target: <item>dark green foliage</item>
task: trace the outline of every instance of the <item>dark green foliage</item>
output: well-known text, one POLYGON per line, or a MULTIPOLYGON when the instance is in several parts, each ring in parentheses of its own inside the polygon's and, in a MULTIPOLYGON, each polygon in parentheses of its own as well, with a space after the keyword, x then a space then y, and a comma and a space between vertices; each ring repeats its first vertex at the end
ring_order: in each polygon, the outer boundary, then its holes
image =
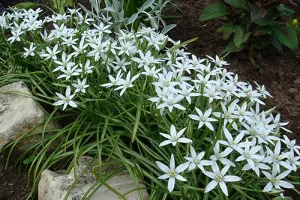
POLYGON ((295 12, 285 5, 289 2, 293 7, 294 3, 290 0, 219 0, 219 2, 210 4, 206 7, 200 17, 200 21, 205 21, 223 17, 226 21, 222 27, 218 29, 218 32, 223 32, 223 40, 229 40, 228 46, 224 49, 222 53, 231 52, 237 52, 246 49, 252 52, 259 51, 271 45, 278 49, 280 51, 282 51, 282 45, 284 45, 292 50, 296 50, 298 47, 298 41, 294 23, 291 22, 291 17, 295 12))

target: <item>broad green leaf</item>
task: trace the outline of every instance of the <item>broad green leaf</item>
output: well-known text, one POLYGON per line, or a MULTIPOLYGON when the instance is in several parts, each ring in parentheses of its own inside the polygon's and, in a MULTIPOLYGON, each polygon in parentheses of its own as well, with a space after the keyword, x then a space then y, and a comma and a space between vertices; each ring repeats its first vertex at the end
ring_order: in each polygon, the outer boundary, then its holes
POLYGON ((222 27, 217 30, 217 32, 223 32, 223 39, 226 40, 230 37, 231 34, 235 32, 236 28, 236 25, 235 25, 231 23, 227 23, 222 26, 222 27))
POLYGON ((243 50, 244 48, 244 46, 242 45, 238 48, 236 47, 233 41, 232 41, 230 42, 229 42, 225 49, 221 52, 221 56, 222 55, 229 52, 238 52, 243 50))
POLYGON ((291 24, 288 24, 287 27, 287 34, 283 31, 281 27, 277 26, 272 28, 273 36, 277 39, 283 44, 289 48, 294 51, 298 48, 298 40, 296 32, 293 28, 291 24))
POLYGON ((286 16, 290 16, 294 14, 295 12, 292 10, 286 7, 285 5, 281 4, 276 8, 282 13, 282 14, 286 16))
POLYGON ((243 38, 244 34, 244 31, 242 27, 238 26, 237 27, 234 33, 234 37, 233 39, 234 43, 237 48, 241 48, 239 47, 243 44, 244 40, 243 38))
POLYGON ((277 39, 273 38, 272 40, 271 38, 271 42, 272 46, 273 46, 279 51, 282 53, 282 45, 277 39))
POLYGON ((28 9, 37 7, 42 5, 42 4, 34 2, 27 2, 23 3, 19 3, 13 6, 14 8, 23 9, 28 9))
POLYGON ((275 19, 269 18, 263 18, 265 19, 261 19, 254 21, 254 23, 259 25, 262 26, 275 25, 279 23, 274 20, 275 19))
POLYGON ((212 3, 214 4, 209 4, 204 10, 200 17, 200 21, 205 21, 213 19, 224 16, 230 13, 229 9, 222 3, 212 3))
POLYGON ((254 4, 251 9, 251 22, 253 22, 257 20, 265 18, 266 14, 267 15, 268 12, 269 11, 263 8, 258 7, 256 4, 254 4))
POLYGON ((247 1, 249 0, 224 0, 224 2, 228 4, 237 8, 244 9, 242 10, 250 11, 251 6, 249 2, 247 1))

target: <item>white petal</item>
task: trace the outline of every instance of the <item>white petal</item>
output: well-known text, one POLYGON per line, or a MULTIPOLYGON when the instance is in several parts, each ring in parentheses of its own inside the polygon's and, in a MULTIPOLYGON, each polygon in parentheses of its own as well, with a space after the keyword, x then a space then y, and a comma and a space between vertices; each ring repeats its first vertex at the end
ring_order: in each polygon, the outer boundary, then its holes
POLYGON ((234 140, 233 139, 231 134, 225 126, 224 125, 223 130, 224 134, 228 142, 230 143, 234 140))
POLYGON ((292 171, 288 170, 282 173, 275 178, 280 179, 282 179, 286 177, 287 175, 291 173, 291 172, 292 171))
POLYGON ((186 129, 185 127, 184 129, 180 130, 177 134, 178 137, 182 137, 181 136, 184 132, 186 129))
POLYGON ((77 108, 77 105, 74 101, 70 101, 69 104, 70 106, 75 108, 76 106, 77 108))
POLYGON ((191 155, 193 158, 196 157, 196 153, 193 147, 191 145, 190 149, 191 155))
POLYGON ((264 187, 263 192, 268 192, 272 190, 273 186, 274 185, 270 182, 264 187))
POLYGON ((241 180, 241 178, 237 176, 226 175, 228 176, 224 176, 223 180, 226 182, 236 182, 241 180))
POLYGON ((200 117, 199 116, 190 114, 191 115, 187 115, 192 119, 198 121, 200 121, 200 117))
POLYGON ((279 180, 278 183, 281 187, 286 188, 294 188, 294 186, 290 183, 286 181, 279 180))
POLYGON ((175 169, 175 163, 174 156, 175 155, 171 154, 170 165, 170 169, 173 170, 175 169))
POLYGON ((171 136, 167 134, 161 133, 159 134, 168 139, 171 139, 171 136))
POLYGON ((205 190, 205 194, 206 193, 210 191, 215 188, 218 184, 218 182, 214 180, 213 180, 206 186, 205 190))
POLYGON ((166 173, 169 173, 170 169, 164 164, 158 161, 156 161, 156 163, 161 170, 166 173))
POLYGON ((172 136, 177 134, 176 131, 175 126, 173 125, 171 125, 170 131, 170 135, 172 135, 172 136))
POLYGON ((223 192, 226 196, 228 196, 228 192, 225 182, 219 182, 220 187, 223 192))
POLYGON ((262 172, 265 176, 267 179, 271 180, 272 179, 272 175, 269 173, 265 171, 262 171, 262 172))
POLYGON ((60 100, 54 103, 53 104, 53 105, 58 106, 64 104, 64 101, 62 100, 60 100))
POLYGON ((230 165, 226 165, 221 171, 221 174, 224 176, 226 174, 230 167, 230 165))
POLYGON ((186 179, 180 175, 177 175, 176 178, 177 179, 181 181, 187 181, 187 179, 186 179))
POLYGON ((215 174, 211 172, 206 171, 202 173, 206 174, 205 175, 213 179, 215 178, 215 174))
POLYGON ((187 138, 181 138, 177 141, 180 143, 192 143, 192 140, 191 140, 187 138))
POLYGON ((168 182, 168 189, 170 193, 173 191, 175 184, 175 178, 174 177, 170 177, 169 181, 168 182))
POLYGON ((176 104, 173 106, 181 110, 186 110, 186 108, 179 104, 176 104))
POLYGON ((68 86, 66 90, 66 97, 69 97, 71 92, 71 88, 68 86))
POLYGON ((214 131, 214 127, 210 124, 212 123, 206 122, 205 121, 205 125, 212 131, 214 131))
POLYGON ((60 99, 64 99, 66 97, 62 95, 63 94, 57 93, 56 94, 60 99))
POLYGON ((158 177, 158 179, 166 179, 170 178, 170 175, 169 174, 165 174, 163 175, 158 177))
POLYGON ((178 166, 175 171, 178 173, 180 173, 186 169, 188 168, 189 164, 189 162, 185 162, 187 163, 184 163, 178 166))
POLYGON ((169 144, 172 143, 170 140, 166 140, 164 141, 161 143, 160 143, 159 147, 161 147, 169 144))

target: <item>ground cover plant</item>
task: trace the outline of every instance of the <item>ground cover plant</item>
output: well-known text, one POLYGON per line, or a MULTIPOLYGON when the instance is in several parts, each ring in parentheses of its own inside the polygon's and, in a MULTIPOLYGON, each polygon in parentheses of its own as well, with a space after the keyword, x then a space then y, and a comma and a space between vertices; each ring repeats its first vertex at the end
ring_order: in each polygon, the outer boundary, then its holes
POLYGON ((142 0, 138 1, 128 0, 120 0, 122 1, 116 0, 90 0, 91 6, 91 11, 85 10, 96 18, 101 20, 101 15, 107 15, 113 18, 115 29, 123 28, 136 30, 139 26, 140 23, 145 24, 143 25, 154 27, 152 28, 158 29, 160 25, 166 29, 162 32, 166 32, 171 29, 175 25, 166 25, 163 19, 163 10, 172 2, 169 0, 142 0))
POLYGON ((106 179, 111 175, 100 174, 103 160, 115 158, 120 161, 124 169, 128 170, 134 178, 144 178, 151 199, 181 198, 198 199, 232 199, 264 199, 282 195, 282 189, 294 187, 287 177, 299 167, 299 146, 286 137, 280 138, 281 132, 287 131, 283 126, 287 124, 280 122, 280 115, 272 115, 272 110, 262 111, 259 106, 265 103, 261 100, 270 94, 261 86, 253 87, 247 83, 238 81, 238 77, 221 67, 229 64, 218 57, 197 58, 184 50, 183 45, 150 28, 140 27, 135 33, 120 29, 117 33, 110 30, 112 24, 104 15, 98 25, 92 24, 94 20, 78 10, 71 10, 65 15, 55 14, 44 19, 39 18, 40 10, 16 10, 2 14, 1 21, 3 49, 13 49, 8 55, 15 55, 9 59, 4 55, 0 55, 5 60, 1 85, 10 82, 12 77, 19 77, 32 85, 34 98, 55 107, 49 119, 75 116, 74 121, 62 129, 49 132, 42 132, 43 140, 32 147, 35 151, 29 172, 36 185, 42 170, 65 158, 70 158, 70 166, 76 166, 76 160, 83 155, 92 155, 98 163, 94 170, 96 176, 106 179), (56 140, 63 140, 50 155, 46 155, 47 151, 56 140), (66 114, 57 115, 59 110, 66 110, 66 114), (23 76, 20 72, 28 74, 23 76))
POLYGON ((251 1, 243 0, 223 0, 208 5, 204 10, 200 17, 200 21, 202 22, 226 16, 226 22, 217 31, 223 33, 223 39, 229 41, 227 46, 223 51, 223 53, 232 52, 238 52, 244 49, 249 50, 249 55, 254 64, 254 58, 255 53, 261 58, 260 52, 270 46, 276 47, 279 51, 282 51, 282 45, 284 45, 292 50, 296 50, 298 47, 298 41, 295 27, 297 23, 297 19, 292 18, 295 12, 286 6, 290 4, 295 7, 296 4, 292 1, 275 1, 255 0, 251 1))

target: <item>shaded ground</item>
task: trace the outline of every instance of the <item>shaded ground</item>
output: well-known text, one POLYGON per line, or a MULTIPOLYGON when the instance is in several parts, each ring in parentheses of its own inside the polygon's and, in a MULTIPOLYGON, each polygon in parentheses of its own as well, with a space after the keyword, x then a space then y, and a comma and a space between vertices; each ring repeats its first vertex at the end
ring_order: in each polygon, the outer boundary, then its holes
MULTIPOLYGON (((234 54, 230 55, 225 60, 232 64, 228 68, 228 70, 238 73, 241 80, 252 83, 255 81, 266 86, 267 90, 272 94, 274 98, 268 98, 266 101, 267 107, 277 107, 276 111, 280 113, 283 121, 290 121, 288 128, 293 131, 291 137, 297 139, 300 144, 300 49, 293 53, 287 49, 283 55, 278 53, 274 50, 270 49, 264 56, 263 60, 260 64, 260 68, 255 68, 249 61, 246 53, 234 54)), ((176 23, 177 27, 168 34, 174 39, 184 41, 195 37, 199 37, 197 41, 188 45, 189 51, 198 56, 203 57, 206 55, 215 55, 222 51, 226 44, 222 39, 221 33, 215 33, 222 23, 222 21, 213 21, 204 23, 200 23, 198 19, 200 14, 203 10, 209 0, 174 0, 178 5, 182 12, 182 14, 174 9, 168 11, 174 14, 183 15, 182 19, 169 20, 170 23, 176 23)), ((4 157, 0 156, 0 200, 23 200, 31 189, 27 185, 26 173, 19 174, 18 170, 11 165, 4 171, 5 161, 4 157)), ((17 2, 23 2, 27 0, 1 0, 2 6, 12 5, 17 2)), ((295 8, 299 19, 300 13, 300 8, 295 8)), ((87 3, 89 0, 79 0, 79 2, 87 3)), ((295 199, 300 199, 295 193, 295 199)))

